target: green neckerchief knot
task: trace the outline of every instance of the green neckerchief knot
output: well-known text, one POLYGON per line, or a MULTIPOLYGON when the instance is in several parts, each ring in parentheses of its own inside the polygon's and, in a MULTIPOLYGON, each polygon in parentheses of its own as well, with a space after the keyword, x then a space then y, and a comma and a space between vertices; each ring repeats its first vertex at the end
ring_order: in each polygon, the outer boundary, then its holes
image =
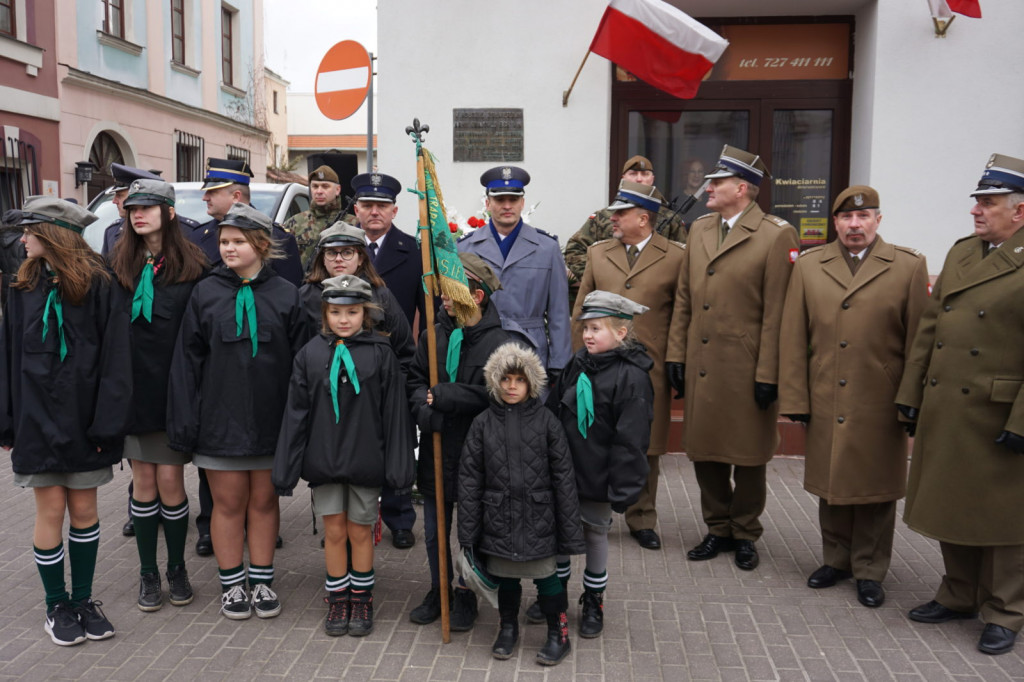
POLYGON ((578 429, 583 437, 587 439, 587 430, 595 421, 592 384, 589 378, 585 373, 581 373, 576 383, 577 415, 578 429))
POLYGON ((243 317, 247 318, 252 347, 252 357, 256 356, 258 347, 257 328, 257 319, 254 296, 250 279, 243 279, 236 295, 235 315, 236 321, 236 336, 241 336, 243 328, 243 317))
POLYGON ((131 321, 134 322, 141 313, 147 322, 152 322, 152 312, 154 296, 154 258, 151 254, 147 259, 140 276, 139 282, 135 290, 132 303, 131 321))
POLYGON ((67 349, 64 330, 62 303, 58 288, 59 278, 54 274, 50 274, 50 284, 52 285, 48 292, 44 308, 42 323, 42 341, 45 341, 49 330, 49 322, 50 310, 53 309, 57 319, 59 341, 60 343, 60 360, 63 362, 67 354, 67 349))
POLYGON ((449 338, 446 360, 446 371, 448 374, 450 382, 455 382, 458 369, 462 343, 464 336, 464 330, 461 328, 455 328, 452 332, 449 338))
POLYGON ((357 395, 360 393, 360 386, 353 360, 350 352, 344 343, 344 339, 338 339, 335 343, 335 348, 332 360, 330 374, 330 385, 332 401, 337 424, 340 420, 340 413, 338 399, 338 377, 340 373, 340 366, 343 362, 347 374, 357 395))

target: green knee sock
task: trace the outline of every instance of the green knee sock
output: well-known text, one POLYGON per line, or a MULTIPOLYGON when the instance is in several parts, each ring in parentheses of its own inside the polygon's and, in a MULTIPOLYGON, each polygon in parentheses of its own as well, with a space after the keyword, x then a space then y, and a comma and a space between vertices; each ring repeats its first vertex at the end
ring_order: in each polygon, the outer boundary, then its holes
POLYGON ((238 566, 227 569, 218 569, 219 578, 223 592, 227 592, 231 588, 236 585, 245 585, 246 577, 246 572, 243 564, 239 564, 238 566))
POLYGON ((133 497, 131 501, 131 514, 135 527, 135 534, 140 562, 140 574, 154 573, 158 572, 157 563, 157 549, 160 519, 159 512, 160 506, 158 500, 143 502, 138 500, 133 497))
POLYGON ((261 583, 271 586, 274 578, 274 569, 273 565, 264 566, 260 566, 250 563, 248 571, 250 589, 251 588, 261 583))
POLYGON ((176 567, 184 565, 185 561, 184 556, 189 516, 189 506, 187 498, 181 504, 174 506, 161 506, 160 515, 164 529, 165 538, 167 549, 167 566, 169 570, 176 567))
POLYGON ((80 601, 91 597, 100 536, 100 528, 98 522, 87 528, 81 529, 70 527, 69 532, 69 549, 68 553, 70 562, 72 589, 70 597, 72 601, 80 601))
POLYGON ((34 546, 35 561, 43 584, 46 595, 46 605, 48 610, 57 603, 68 599, 68 594, 66 588, 64 568, 64 558, 65 554, 62 542, 55 548, 44 550, 34 546))
POLYGON ((374 588, 375 580, 374 570, 371 567, 370 571, 365 573, 353 570, 350 572, 351 582, 351 589, 358 592, 363 591, 370 591, 374 588))

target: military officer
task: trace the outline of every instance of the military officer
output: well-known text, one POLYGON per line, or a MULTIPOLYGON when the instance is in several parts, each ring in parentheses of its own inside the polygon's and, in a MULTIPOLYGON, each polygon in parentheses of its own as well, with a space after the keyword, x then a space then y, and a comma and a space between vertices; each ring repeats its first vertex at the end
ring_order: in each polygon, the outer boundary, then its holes
POLYGON ((530 181, 530 174, 518 167, 504 166, 491 169, 482 174, 480 181, 486 192, 486 207, 490 215, 489 223, 460 239, 457 246, 459 252, 476 253, 491 267, 502 283, 502 290, 495 292, 492 298, 506 330, 522 333, 529 338, 549 374, 561 371, 571 358, 570 326, 567 276, 557 237, 525 223, 521 216, 525 202, 525 187, 530 181))
POLYGON ((882 218, 878 193, 872 187, 857 185, 840 192, 831 209, 838 240, 806 251, 796 261, 787 294, 780 333, 779 411, 793 420, 807 423, 804 488, 818 497, 824 563, 806 581, 810 588, 825 588, 851 577, 855 578, 858 601, 868 607, 880 607, 886 598, 882 584, 891 560, 897 502, 906 492, 907 438, 893 403, 902 368, 928 296, 928 273, 925 258, 915 250, 886 243, 877 233, 882 218))
MULTIPOLYGON (((148 179, 163 180, 158 172, 147 171, 112 162, 110 166, 110 173, 114 178, 114 184, 109 190, 114 192, 112 202, 118 208, 119 219, 115 221, 105 228, 101 253, 105 259, 109 256, 122 232, 124 227, 126 214, 121 203, 127 198, 129 186, 135 179, 148 179)), ((198 226, 197 222, 178 213, 179 223, 184 234, 188 235, 198 226)))
POLYGON ((904 515, 908 527, 939 542, 946 571, 934 599, 910 611, 909 617, 917 622, 936 623, 979 616, 986 623, 977 648, 988 655, 1009 652, 1024 621, 1024 520, 1021 510, 1024 487, 1024 358, 1021 348, 1024 325, 1024 166, 1024 160, 995 153, 989 161, 973 197, 974 234, 957 241, 950 250, 926 308, 905 369, 896 400, 908 420, 918 416, 904 515))
POLYGON ((760 156, 726 145, 710 178, 707 207, 714 212, 697 219, 690 229, 682 283, 672 321, 687 331, 681 348, 669 351, 667 368, 673 388, 680 392, 685 381, 685 445, 700 487, 702 514, 709 531, 701 543, 687 554, 689 560, 708 560, 722 551, 735 551, 735 564, 742 570, 754 570, 760 561, 755 543, 764 530, 759 519, 766 501, 766 466, 777 446, 777 398, 780 321, 788 280, 799 249, 796 230, 783 219, 765 214, 755 202, 761 184, 769 174, 760 156))
MULTIPOLYGON (((564 259, 572 281, 577 282, 582 278, 587 260, 587 249, 595 242, 611 238, 613 228, 611 218, 613 212, 607 208, 603 208, 590 215, 583 225, 566 243, 564 259)), ((660 192, 656 196, 661 202, 653 227, 655 231, 672 240, 682 243, 686 242, 686 231, 681 215, 665 202, 660 192)), ((655 186, 655 176, 653 166, 647 158, 637 155, 632 157, 623 165, 621 180, 651 186, 655 186)))
MULTIPOLYGON (((661 202, 653 185, 623 181, 614 203, 608 207, 612 217, 613 238, 595 243, 588 249, 587 260, 573 316, 578 319, 586 295, 595 289, 613 292, 648 307, 650 311, 634 319, 634 331, 655 363, 650 373, 654 391, 654 418, 648 451, 649 475, 638 502, 627 510, 625 517, 631 534, 643 548, 660 550, 661 542, 656 529, 657 519, 656 500, 660 456, 666 452, 670 415, 670 392, 665 370, 666 354, 682 346, 684 329, 673 320, 675 298, 680 287, 685 247, 655 232, 654 228, 661 202)), ((581 324, 575 326, 574 344, 578 348, 582 345, 581 324)))
MULTIPOLYGON (((338 172, 327 163, 320 163, 309 170, 308 179, 311 202, 310 208, 286 220, 282 228, 294 235, 299 250, 304 271, 308 269, 317 246, 320 232, 341 218, 342 204, 342 189, 338 172)), ((311 164, 326 161, 326 154, 312 156, 306 161, 311 164)))

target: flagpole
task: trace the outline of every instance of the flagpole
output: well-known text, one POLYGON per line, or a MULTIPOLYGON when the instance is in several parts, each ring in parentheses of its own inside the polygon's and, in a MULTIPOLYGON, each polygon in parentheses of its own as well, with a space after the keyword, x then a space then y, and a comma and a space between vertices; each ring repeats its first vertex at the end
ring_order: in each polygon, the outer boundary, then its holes
MULTIPOLYGON (((421 126, 418 119, 414 119, 413 126, 406 128, 406 132, 413 137, 417 145, 417 188, 419 195, 419 218, 421 262, 428 302, 425 308, 425 323, 427 346, 429 384, 434 387, 439 381, 437 358, 437 342, 432 301, 438 292, 431 255, 431 235, 427 204, 425 170, 423 154, 427 153, 422 147, 422 135, 429 131, 429 126, 421 126)), ((435 431, 432 435, 437 535, 442 639, 444 643, 450 643, 449 582, 446 558, 448 539, 446 529, 444 483, 441 433, 435 431)))
POLYGON ((569 97, 582 70, 590 54, 590 50, 588 49, 569 87, 569 89, 563 92, 563 97, 562 104, 566 108, 569 97))

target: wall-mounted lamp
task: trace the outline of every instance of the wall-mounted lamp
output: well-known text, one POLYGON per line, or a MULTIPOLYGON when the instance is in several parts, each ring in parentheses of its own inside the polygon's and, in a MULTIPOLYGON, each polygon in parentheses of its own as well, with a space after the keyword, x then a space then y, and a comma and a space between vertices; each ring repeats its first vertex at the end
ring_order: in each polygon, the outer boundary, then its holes
POLYGON ((92 162, 86 161, 76 162, 75 177, 76 189, 81 185, 89 183, 92 179, 93 171, 96 170, 96 166, 92 162))

